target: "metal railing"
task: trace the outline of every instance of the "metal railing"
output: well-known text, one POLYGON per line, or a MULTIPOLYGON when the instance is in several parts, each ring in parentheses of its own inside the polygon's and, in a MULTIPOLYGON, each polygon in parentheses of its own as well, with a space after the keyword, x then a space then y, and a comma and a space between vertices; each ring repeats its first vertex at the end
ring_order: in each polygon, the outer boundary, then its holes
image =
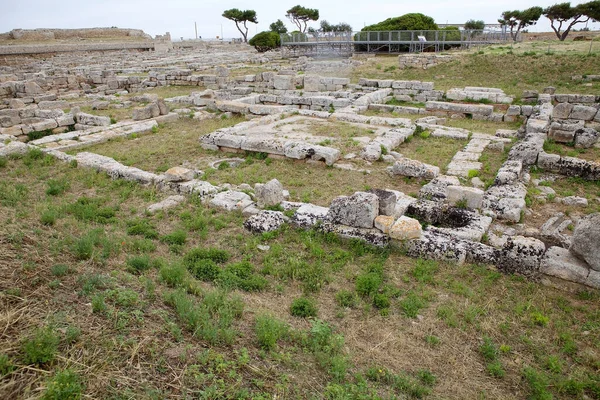
POLYGON ((510 34, 504 31, 460 30, 415 30, 411 31, 370 31, 348 32, 314 32, 304 33, 296 32, 281 35, 281 47, 299 47, 332 46, 352 52, 409 52, 422 51, 433 46, 436 52, 454 47, 470 47, 474 45, 501 43, 512 41, 510 34))

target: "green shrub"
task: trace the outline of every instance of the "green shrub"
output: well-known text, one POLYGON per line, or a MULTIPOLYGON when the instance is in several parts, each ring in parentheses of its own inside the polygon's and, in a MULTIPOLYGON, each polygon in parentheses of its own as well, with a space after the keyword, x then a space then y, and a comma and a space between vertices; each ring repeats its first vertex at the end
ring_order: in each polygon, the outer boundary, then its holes
POLYGON ((0 378, 2 378, 16 369, 8 355, 4 354, 5 353, 0 353, 0 378))
POLYGON ((27 133, 28 141, 38 140, 39 139, 53 134, 51 129, 45 129, 47 130, 39 131, 34 131, 27 133))
POLYGON ((411 291, 404 299, 400 300, 399 304, 403 314, 410 318, 417 318, 419 311, 427 305, 427 303, 424 298, 411 291))
POLYGON ((75 241, 72 247, 72 250, 76 259, 81 260, 87 260, 92 258, 94 251, 95 243, 95 239, 89 235, 84 235, 75 241))
POLYGON ((0 168, 5 168, 7 164, 7 159, 4 157, 0 157, 0 168))
POLYGON ((373 297, 373 305, 378 309, 386 309, 390 307, 391 303, 390 299, 388 295, 383 293, 376 293, 373 297))
POLYGON ((171 245, 179 245, 181 246, 185 244, 187 237, 187 235, 185 231, 181 230, 177 230, 169 234, 162 236, 160 240, 164 243, 171 245))
POLYGON ((65 209, 66 212, 72 215, 77 219, 83 221, 90 221, 100 223, 102 224, 111 223, 115 221, 116 210, 111 207, 105 207, 101 206, 102 199, 93 199, 86 197, 80 197, 75 203, 68 205, 65 209))
POLYGON ((184 265, 189 268, 195 264, 199 260, 211 260, 217 263, 223 263, 228 261, 231 255, 226 251, 221 249, 215 248, 194 248, 184 256, 184 265))
POLYGON ((57 214, 56 210, 52 209, 47 209, 41 214, 40 221, 43 225, 52 226, 55 224, 57 218, 57 214))
POLYGON ((498 357, 498 349, 490 337, 484 337, 483 342, 480 346, 479 350, 485 360, 489 362, 496 361, 498 357))
POLYGON ((276 343, 282 336, 286 335, 288 329, 286 324, 269 315, 260 315, 256 317, 255 326, 255 330, 259 344, 264 350, 270 350, 275 347, 276 343))
POLYGON ((53 276, 60 277, 64 276, 70 272, 70 267, 64 264, 56 264, 51 267, 51 272, 53 276))
POLYGON ((525 367, 522 374, 525 379, 529 385, 530 389, 530 394, 529 399, 542 400, 551 400, 553 397, 552 393, 548 390, 549 383, 547 377, 543 374, 530 367, 525 367))
POLYGON ((392 17, 378 23, 364 27, 361 31, 394 31, 417 30, 438 30, 438 27, 433 18, 420 13, 409 13, 398 17, 392 17))
POLYGON ((47 185, 46 194, 50 196, 57 196, 67 191, 70 186, 69 182, 64 179, 51 179, 47 181, 47 185))
POLYGON ((209 259, 199 259, 187 269, 199 280, 211 282, 216 280, 219 276, 221 272, 220 267, 213 261, 209 259))
POLYGON ((362 296, 369 296, 375 293, 379 288, 382 284, 383 280, 380 274, 372 272, 364 273, 358 276, 357 276, 355 284, 357 293, 362 296))
POLYGON ((354 292, 347 290, 341 290, 336 293, 335 298, 339 306, 352 308, 356 306, 356 296, 354 292))
POLYGON ((233 297, 229 297, 226 293, 219 291, 205 292, 201 301, 197 301, 194 297, 187 295, 183 290, 177 290, 166 295, 165 300, 166 304, 174 308, 179 318, 188 330, 202 339, 207 340, 211 345, 226 344, 232 344, 236 334, 232 326, 233 321, 242 315, 243 308, 243 304, 239 298, 233 297))
POLYGON ((230 289, 237 288, 247 291, 259 291, 265 288, 267 284, 267 280, 263 277, 255 274, 253 265, 247 261, 244 261, 228 265, 221 273, 217 280, 219 284, 230 289))
POLYGON ((151 268, 151 262, 150 258, 146 255, 142 256, 137 256, 131 257, 126 260, 127 270, 129 273, 139 274, 151 268))
POLYGON ((264 31, 255 35, 249 40, 248 44, 255 47, 258 52, 265 52, 273 49, 279 47, 281 43, 280 39, 280 35, 274 32, 270 31, 264 31))
POLYGON ((530 315, 533 323, 538 326, 544 327, 548 325, 549 321, 549 317, 545 316, 539 312, 532 312, 530 315))
POLYGON ((505 372, 502 365, 499 361, 494 361, 486 364, 486 369, 487 371, 490 375, 491 376, 495 378, 500 378, 504 377, 505 373, 505 372))
POLYGON ((106 312, 107 308, 107 306, 105 302, 105 296, 102 294, 97 294, 92 297, 92 312, 95 313, 99 313, 101 314, 106 312))
POLYGON ((302 297, 300 298, 294 299, 291 305, 290 310, 291 315, 304 318, 311 317, 317 317, 317 307, 315 303, 312 299, 302 297))
POLYGON ((137 236, 142 236, 147 239, 155 239, 159 236, 157 231, 154 225, 149 221, 145 219, 135 219, 126 222, 128 226, 126 231, 128 235, 137 236))
POLYGON ((22 344, 22 350, 24 354, 23 359, 26 364, 35 364, 40 365, 53 360, 55 357, 58 350, 59 338, 51 327, 44 327, 36 330, 32 338, 25 340, 22 344))
POLYGON ((56 373, 48 382, 46 386, 46 389, 42 396, 42 400, 75 400, 81 398, 83 388, 80 377, 75 373, 67 369, 56 373))
POLYGON ((181 287, 186 285, 187 279, 187 272, 185 267, 181 264, 177 263, 166 265, 161 266, 159 273, 160 279, 167 285, 171 287, 181 287))
POLYGON ((468 178, 471 179, 475 177, 478 177, 480 173, 480 171, 476 169, 472 169, 468 171, 468 178))

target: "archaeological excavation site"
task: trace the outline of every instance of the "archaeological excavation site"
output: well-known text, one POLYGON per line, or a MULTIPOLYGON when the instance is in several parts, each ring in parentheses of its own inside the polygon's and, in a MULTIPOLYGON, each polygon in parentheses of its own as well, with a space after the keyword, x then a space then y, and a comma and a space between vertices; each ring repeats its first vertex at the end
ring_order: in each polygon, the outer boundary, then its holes
POLYGON ((0 399, 600 399, 600 45, 593 46, 594 32, 583 32, 582 40, 520 37, 444 32, 403 39, 355 34, 316 37, 281 34, 281 43, 269 51, 240 41, 204 40, 172 41, 169 33, 154 38, 136 29, 15 30, 0 36, 0 399))

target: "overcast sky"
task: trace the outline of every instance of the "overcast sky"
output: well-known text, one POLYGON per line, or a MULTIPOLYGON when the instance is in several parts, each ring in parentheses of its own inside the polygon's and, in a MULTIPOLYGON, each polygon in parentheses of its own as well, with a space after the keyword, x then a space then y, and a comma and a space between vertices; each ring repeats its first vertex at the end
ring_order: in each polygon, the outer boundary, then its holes
MULTIPOLYGON (((221 16, 224 10, 232 8, 253 9, 257 12, 258 25, 249 24, 249 36, 268 28, 269 24, 280 18, 291 31, 294 26, 285 16, 286 10, 297 4, 299 0, 268 1, 264 0, 245 1, 233 0, 89 0, 82 1, 68 0, 55 1, 41 0, 24 0, 20 1, 0 0, 0 32, 7 32, 16 28, 30 29, 35 28, 63 28, 116 27, 141 29, 152 35, 170 32, 174 39, 194 37, 194 22, 198 27, 198 35, 204 38, 214 38, 222 33, 225 38, 240 37, 234 23, 221 16)), ((322 1, 310 0, 300 2, 302 6, 319 9, 321 20, 325 19, 331 23, 347 22, 357 31, 364 26, 379 22, 387 18, 414 12, 419 12, 433 17, 437 23, 462 23, 470 19, 483 20, 487 23, 495 23, 502 11, 516 9, 520 10, 533 6, 547 7, 562 0, 502 0, 498 1, 472 0, 455 1, 439 0, 413 1, 359 0, 334 0, 322 1)), ((550 31, 549 21, 543 16, 537 25, 529 28, 530 32, 550 31)), ((593 29, 600 29, 600 23, 588 25, 593 29)), ((573 1, 573 5, 586 1, 573 1)), ((318 22, 312 25, 318 28, 318 22)), ((585 26, 580 24, 577 28, 585 26)))

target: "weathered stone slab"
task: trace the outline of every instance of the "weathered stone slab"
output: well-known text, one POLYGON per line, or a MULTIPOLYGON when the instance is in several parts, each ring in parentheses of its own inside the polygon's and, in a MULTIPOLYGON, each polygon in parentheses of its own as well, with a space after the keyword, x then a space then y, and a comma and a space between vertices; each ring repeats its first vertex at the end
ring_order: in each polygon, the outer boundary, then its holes
POLYGON ((378 198, 375 194, 362 192, 357 192, 351 196, 344 196, 338 197, 332 201, 329 211, 328 218, 332 223, 350 226, 360 228, 373 228, 375 219, 379 214, 379 202, 378 198))

